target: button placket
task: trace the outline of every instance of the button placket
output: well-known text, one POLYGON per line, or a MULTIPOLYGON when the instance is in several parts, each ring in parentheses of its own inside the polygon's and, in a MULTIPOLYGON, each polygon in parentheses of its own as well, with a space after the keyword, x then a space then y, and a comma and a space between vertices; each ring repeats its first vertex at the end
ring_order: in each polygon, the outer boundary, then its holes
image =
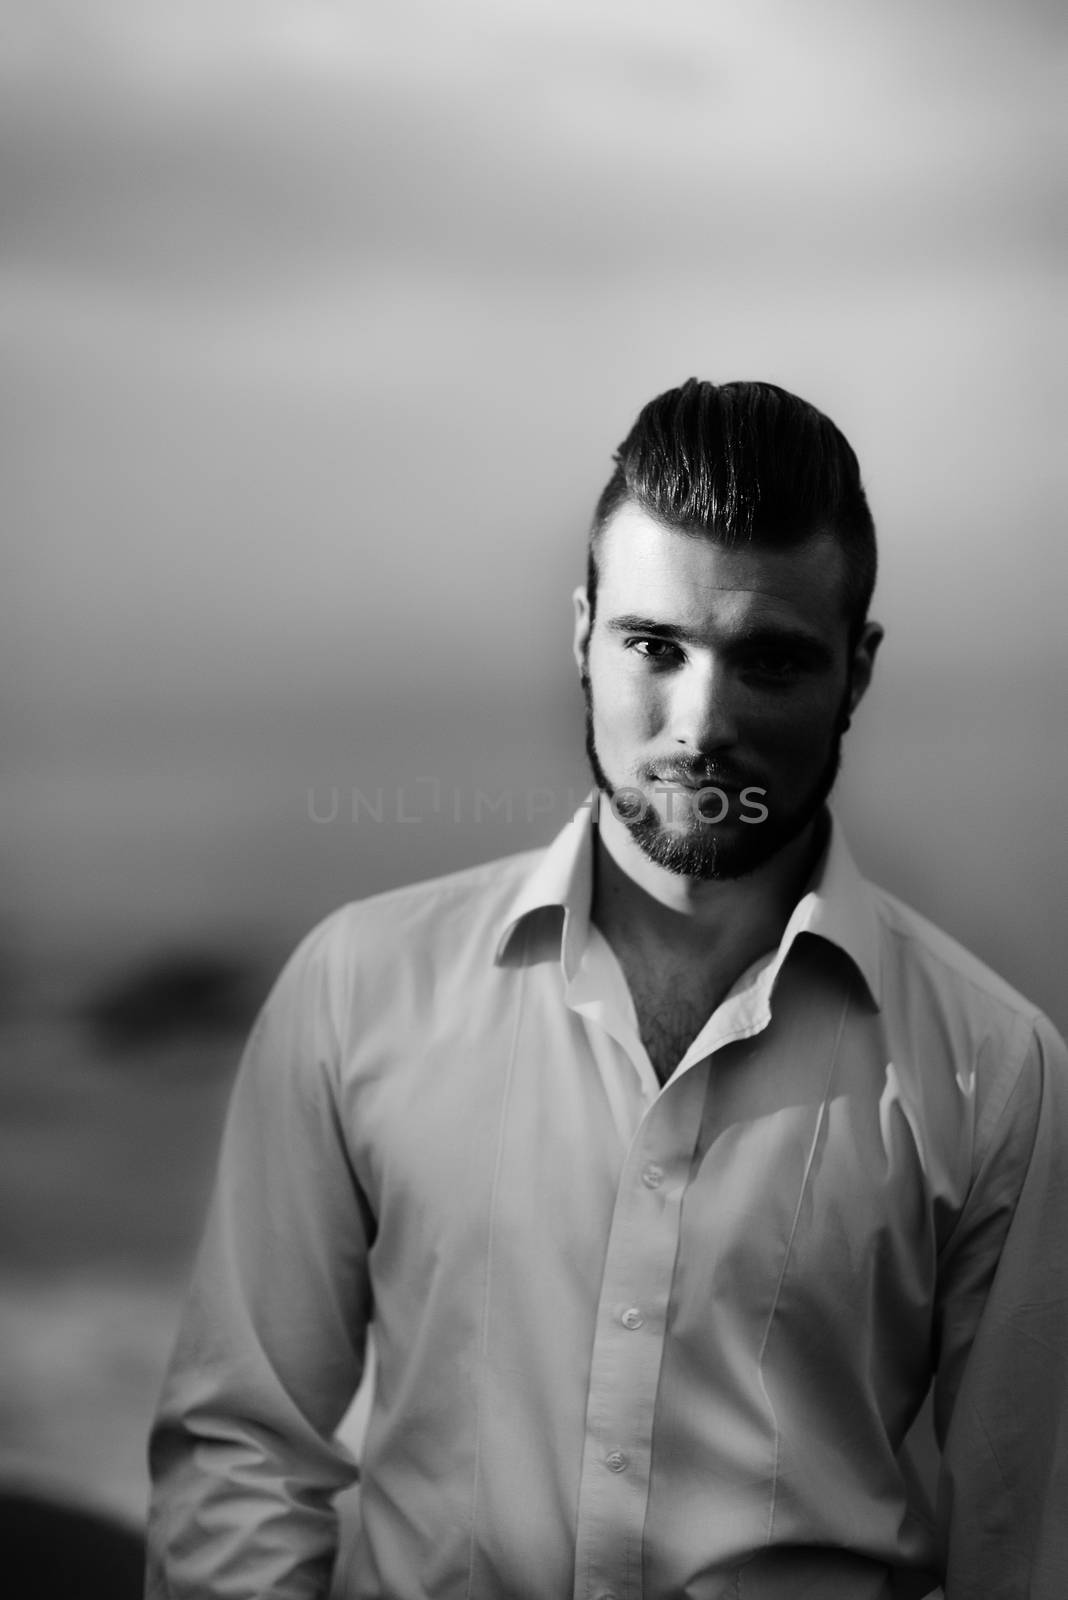
POLYGON ((704 1088, 702 1073, 690 1072, 650 1107, 628 1151, 619 1176, 601 1286, 586 1411, 586 1437, 580 1486, 573 1600, 598 1600, 609 1594, 637 1600, 642 1534, 648 1507, 656 1399, 663 1349, 664 1327, 672 1287, 681 1212, 682 1191, 666 1184, 667 1170, 687 1169, 699 1127, 704 1088), (662 1160, 650 1159, 654 1148, 662 1160))

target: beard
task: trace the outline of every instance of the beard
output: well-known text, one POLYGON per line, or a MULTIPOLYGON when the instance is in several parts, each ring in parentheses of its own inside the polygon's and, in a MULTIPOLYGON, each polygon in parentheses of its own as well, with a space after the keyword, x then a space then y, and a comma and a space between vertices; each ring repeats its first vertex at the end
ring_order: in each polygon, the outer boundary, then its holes
MULTIPOLYGON (((726 783, 735 793, 748 785, 757 788, 763 802, 767 797, 751 777, 697 757, 686 764, 662 761, 656 769, 640 769, 635 786, 625 785, 626 805, 619 801, 612 809, 644 854, 655 863, 676 875, 708 880, 733 880, 753 873, 800 835, 823 810, 840 770, 842 739, 850 721, 849 709, 850 689, 848 684, 833 724, 824 763, 808 789, 793 800, 789 807, 769 809, 764 819, 741 824, 741 834, 728 832, 693 809, 687 825, 667 825, 652 800, 642 798, 637 784, 663 782, 665 774, 689 784, 711 788, 726 783)), ((618 791, 606 773, 596 748, 592 687, 587 669, 581 675, 585 704, 585 737, 587 758, 598 790, 611 803, 618 791)))

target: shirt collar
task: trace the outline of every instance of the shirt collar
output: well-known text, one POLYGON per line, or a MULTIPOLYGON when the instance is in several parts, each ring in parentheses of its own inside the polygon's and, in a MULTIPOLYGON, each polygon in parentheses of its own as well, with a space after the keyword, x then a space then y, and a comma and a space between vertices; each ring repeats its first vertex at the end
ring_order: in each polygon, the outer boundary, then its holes
POLYGON ((598 797, 596 791, 591 791, 574 815, 543 854, 511 902, 502 926, 495 959, 500 965, 518 927, 534 913, 545 908, 561 908, 563 915, 560 955, 565 977, 569 982, 574 976, 587 942, 593 885, 594 816, 598 797))
MULTIPOLYGON (((832 813, 827 844, 785 928, 774 964, 777 971, 799 933, 806 933, 825 939, 844 952, 861 974, 876 1005, 881 1002, 879 925, 871 890, 857 868, 839 823, 832 813)), ((573 979, 587 941, 593 880, 594 820, 598 795, 592 791, 522 883, 504 918, 496 951, 496 963, 501 963, 520 924, 539 911, 555 908, 563 912, 559 951, 565 979, 573 979)))
POLYGON ((829 836, 823 853, 814 869, 807 888, 796 905, 780 941, 780 956, 784 958, 797 935, 804 932, 824 939, 843 951, 860 973, 876 1006, 881 1005, 880 926, 871 888, 857 868, 840 824, 831 812, 829 836))

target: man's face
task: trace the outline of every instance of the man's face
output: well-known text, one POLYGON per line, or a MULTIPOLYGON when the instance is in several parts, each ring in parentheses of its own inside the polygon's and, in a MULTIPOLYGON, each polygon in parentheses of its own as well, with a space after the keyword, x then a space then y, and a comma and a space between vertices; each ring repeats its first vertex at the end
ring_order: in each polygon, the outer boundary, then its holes
POLYGON ((753 871, 795 838, 820 811, 837 774, 841 736, 868 682, 881 631, 871 623, 851 654, 842 600, 843 554, 832 537, 818 536, 791 550, 729 549, 702 536, 666 529, 632 503, 618 509, 601 537, 596 612, 592 627, 584 591, 576 592, 575 650, 586 696, 587 748, 596 781, 647 856, 673 872, 699 878, 736 878, 753 871))

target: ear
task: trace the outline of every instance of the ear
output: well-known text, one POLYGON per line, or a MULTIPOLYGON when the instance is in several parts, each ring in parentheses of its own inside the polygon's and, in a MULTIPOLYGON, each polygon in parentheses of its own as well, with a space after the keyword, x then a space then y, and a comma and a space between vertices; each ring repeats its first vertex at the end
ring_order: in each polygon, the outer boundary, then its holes
POLYGON ((850 714, 855 710, 869 688, 873 674, 875 657, 884 635, 883 627, 874 621, 865 625, 852 657, 850 675, 850 714))
POLYGON ((581 674, 586 671, 586 653, 588 646, 591 628, 591 617, 586 588, 580 585, 573 591, 574 621, 573 650, 574 658, 581 674))

